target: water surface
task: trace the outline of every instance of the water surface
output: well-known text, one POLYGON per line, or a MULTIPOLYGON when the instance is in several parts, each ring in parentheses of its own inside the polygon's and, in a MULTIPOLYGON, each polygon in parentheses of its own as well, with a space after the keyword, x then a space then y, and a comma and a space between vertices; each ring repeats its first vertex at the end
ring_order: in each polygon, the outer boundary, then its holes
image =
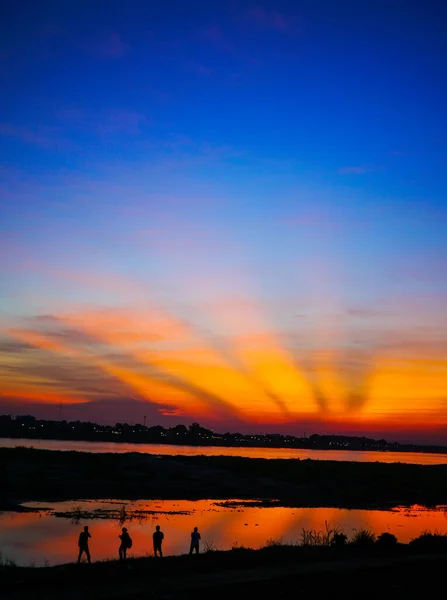
POLYGON ((165 534, 164 549, 165 555, 178 555, 188 551, 191 531, 198 526, 202 536, 202 550, 210 546, 225 550, 237 545, 259 548, 272 539, 295 543, 301 541, 302 528, 324 531, 326 522, 332 527, 340 527, 350 539, 357 529, 368 529, 377 534, 387 531, 393 533, 400 542, 406 543, 426 530, 447 533, 447 506, 429 510, 419 506, 400 507, 390 511, 325 508, 293 508, 252 506, 246 501, 231 501, 227 504, 213 500, 190 501, 174 500, 129 502, 121 500, 104 501, 69 501, 54 503, 26 503, 25 506, 47 509, 31 513, 5 512, 0 515, 0 549, 4 558, 13 560, 19 565, 43 566, 47 560, 50 565, 75 561, 77 554, 77 538, 84 525, 89 525, 92 537, 90 547, 93 560, 117 558, 119 542, 118 536, 123 525, 127 527, 133 540, 132 555, 143 556, 152 552, 152 534, 158 523, 165 534), (57 517, 54 513, 58 511, 65 512, 75 510, 75 516, 57 517), (79 510, 95 514, 94 518, 77 518, 79 510), (119 520, 120 510, 124 504, 127 515, 125 522, 119 520))
POLYGON ((339 461, 400 463, 429 465, 438 464, 447 464, 447 454, 439 454, 404 452, 362 451, 340 450, 323 450, 280 448, 219 447, 213 446, 192 446, 157 444, 144 444, 101 442, 22 439, 0 438, 0 447, 15 447, 19 446, 53 450, 67 451, 71 450, 94 453, 121 453, 136 452, 159 455, 212 456, 228 456, 275 459, 275 458, 292 459, 332 460, 339 461))

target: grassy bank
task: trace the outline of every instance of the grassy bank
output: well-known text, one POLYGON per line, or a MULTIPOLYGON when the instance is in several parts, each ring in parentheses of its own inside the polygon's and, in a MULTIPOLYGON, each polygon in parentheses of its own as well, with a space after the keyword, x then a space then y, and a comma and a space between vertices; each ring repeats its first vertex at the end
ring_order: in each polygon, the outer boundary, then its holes
MULTIPOLYGON (((65 598, 137 600, 145 598, 176 600, 194 598, 198 595, 215 599, 256 597, 261 600, 273 597, 395 598, 400 597, 412 598, 423 591, 428 598, 443 581, 447 557, 436 548, 420 546, 399 544, 388 547, 372 544, 355 543, 336 547, 306 547, 271 545, 260 550, 239 549, 225 552, 210 552, 197 556, 168 557, 161 559, 147 558, 131 559, 123 563, 112 561, 79 565, 73 564, 40 568, 0 568, 3 598, 20 600, 43 598, 49 600, 65 598)), ((446 551, 445 542, 440 551, 446 551)))
POLYGON ((233 457, 177 456, 155 456, 137 453, 121 454, 97 454, 40 450, 21 448, 0 448, 0 464, 4 486, 0 487, 0 508, 12 508, 22 501, 33 500, 43 501, 87 498, 158 499, 222 499, 241 498, 278 499, 284 506, 317 506, 357 508, 389 507, 402 504, 421 504, 429 506, 447 503, 447 465, 423 465, 277 459, 258 459, 233 457))

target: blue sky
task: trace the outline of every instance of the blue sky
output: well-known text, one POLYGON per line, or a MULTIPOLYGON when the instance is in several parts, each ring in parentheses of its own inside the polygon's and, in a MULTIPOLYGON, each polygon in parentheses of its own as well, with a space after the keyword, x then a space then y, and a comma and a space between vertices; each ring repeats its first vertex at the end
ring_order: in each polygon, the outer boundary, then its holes
MULTIPOLYGON (((55 365, 50 377, 36 371, 36 349, 28 338, 21 351, 11 355, 11 340, 37 329, 42 336, 57 335, 42 316, 65 322, 67 315, 126 310, 147 310, 146 301, 194 325, 196 335, 218 345, 226 337, 240 349, 257 345, 243 336, 263 334, 259 345, 282 350, 287 360, 313 363, 302 370, 311 380, 316 372, 333 409, 323 427, 379 430, 388 418, 409 420, 403 435, 412 439, 416 413, 429 431, 421 436, 445 439, 446 387, 446 8, 439 2, 4 2, 0 39, 0 63, 3 75, 0 119, 1 274, 0 326, 4 337, 0 376, 5 385, 5 408, 23 406, 45 412, 47 390, 87 397, 63 378, 59 354, 40 347, 41 361, 55 365), (363 405, 355 418, 347 408, 354 358, 374 373, 363 405), (395 389, 420 389, 416 395, 397 397, 395 389), (405 363, 399 386, 388 379, 405 363), (443 429, 430 434, 429 425, 439 421, 443 429), (414 381, 410 375, 416 360, 420 376, 414 381)), ((323 419, 314 397, 302 410, 300 398, 315 392, 284 389, 288 417, 277 420, 265 401, 257 419, 257 401, 233 396, 248 425, 268 427, 272 422, 294 431, 300 418, 323 419)), ((202 414, 200 406, 182 412, 183 399, 164 403, 176 408, 157 413, 163 392, 155 403, 154 418, 186 420, 202 414)), ((82 351, 97 358, 116 352, 95 331, 96 343, 82 351)), ((121 394, 113 387, 88 396, 88 407, 121 394)), ((131 390, 138 402, 152 402, 151 378, 146 374, 148 390, 131 390)), ((170 341, 190 361, 191 346, 170 341)), ((249 366, 257 378, 268 377, 260 364, 249 366)), ((210 424, 223 416, 202 413, 210 424)), ((78 414, 90 416, 83 403, 78 414)))

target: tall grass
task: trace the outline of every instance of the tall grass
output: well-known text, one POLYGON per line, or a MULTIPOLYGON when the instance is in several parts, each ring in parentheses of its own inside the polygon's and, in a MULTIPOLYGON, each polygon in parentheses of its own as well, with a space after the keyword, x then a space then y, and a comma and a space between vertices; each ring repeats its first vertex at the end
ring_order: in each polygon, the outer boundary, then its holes
POLYGON ((301 531, 300 538, 301 546, 330 546, 340 542, 341 538, 340 536, 344 536, 344 535, 340 527, 333 526, 327 521, 325 521, 325 526, 324 530, 311 529, 307 530, 303 528, 301 531))

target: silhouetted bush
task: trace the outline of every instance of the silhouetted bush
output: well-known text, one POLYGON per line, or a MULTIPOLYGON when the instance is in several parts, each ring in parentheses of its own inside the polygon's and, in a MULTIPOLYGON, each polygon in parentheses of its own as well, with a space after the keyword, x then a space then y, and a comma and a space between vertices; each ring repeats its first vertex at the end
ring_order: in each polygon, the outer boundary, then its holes
POLYGON ((381 547, 386 548, 396 547, 398 541, 396 536, 388 532, 384 532, 378 536, 377 541, 376 543, 381 547))
POLYGON ((368 530, 361 530, 356 531, 351 541, 351 544, 356 545, 362 547, 372 547, 376 540, 375 534, 368 530))
POLYGON ((236 542, 232 545, 231 550, 232 552, 243 553, 254 553, 255 551, 253 548, 244 546, 245 545, 240 545, 236 542))
POLYGON ((288 544, 284 544, 283 539, 281 538, 277 539, 273 538, 268 538, 264 546, 264 548, 276 548, 285 546, 288 544))
POLYGON ((447 534, 442 534, 436 531, 434 532, 427 531, 422 533, 419 537, 411 540, 409 544, 412 549, 423 552, 447 552, 447 534))
POLYGON ((347 541, 347 536, 343 533, 335 533, 330 544, 337 547, 346 545, 347 541))
POLYGON ((203 552, 207 553, 214 552, 218 551, 218 549, 215 543, 214 544, 214 540, 204 540, 203 547, 203 552))

